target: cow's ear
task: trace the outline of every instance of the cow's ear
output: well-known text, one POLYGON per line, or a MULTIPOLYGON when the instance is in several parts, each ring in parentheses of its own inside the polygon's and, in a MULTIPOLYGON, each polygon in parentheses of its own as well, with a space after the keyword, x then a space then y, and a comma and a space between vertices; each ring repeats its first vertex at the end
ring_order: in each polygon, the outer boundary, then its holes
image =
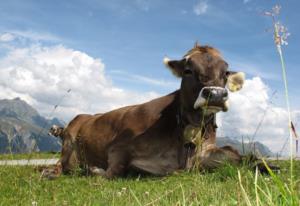
POLYGON ((227 87, 231 92, 235 92, 240 90, 243 86, 245 78, 245 74, 242 72, 235 72, 229 71, 226 73, 227 77, 227 87))
POLYGON ((169 58, 165 57, 163 61, 167 68, 169 68, 175 76, 181 78, 183 75, 186 59, 185 58, 181 60, 170 60, 169 58))

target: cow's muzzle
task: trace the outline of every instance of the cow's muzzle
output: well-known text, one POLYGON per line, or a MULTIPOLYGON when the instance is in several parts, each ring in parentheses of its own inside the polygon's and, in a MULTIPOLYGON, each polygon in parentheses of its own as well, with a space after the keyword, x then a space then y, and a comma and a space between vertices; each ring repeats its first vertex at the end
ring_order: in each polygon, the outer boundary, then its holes
POLYGON ((207 112, 208 113, 216 113, 220 111, 224 111, 224 112, 228 110, 228 92, 226 88, 209 86, 207 87, 203 87, 200 92, 197 99, 194 104, 194 109, 198 109, 200 108, 207 112))

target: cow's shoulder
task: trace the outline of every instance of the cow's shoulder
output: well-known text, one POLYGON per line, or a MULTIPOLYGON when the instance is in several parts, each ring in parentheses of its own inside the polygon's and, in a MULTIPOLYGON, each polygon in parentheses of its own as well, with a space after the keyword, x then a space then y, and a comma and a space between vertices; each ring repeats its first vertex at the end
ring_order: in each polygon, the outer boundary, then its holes
POLYGON ((176 97, 176 93, 172 93, 172 94, 167 95, 153 100, 143 104, 134 106, 128 110, 124 116, 122 122, 123 127, 124 125, 124 129, 128 128, 132 128, 135 132, 136 136, 142 133, 153 125, 160 119, 162 115, 165 115, 164 112, 170 105, 174 103, 176 97))

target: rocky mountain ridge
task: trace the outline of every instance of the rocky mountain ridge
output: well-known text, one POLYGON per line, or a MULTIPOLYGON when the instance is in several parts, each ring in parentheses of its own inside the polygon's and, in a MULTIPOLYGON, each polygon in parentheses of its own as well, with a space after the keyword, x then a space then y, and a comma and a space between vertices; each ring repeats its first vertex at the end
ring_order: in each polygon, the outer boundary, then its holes
POLYGON ((54 124, 58 124, 63 125, 61 121, 56 118, 51 119, 47 119, 39 114, 38 111, 24 101, 19 98, 17 98, 10 100, 6 99, 0 100, 0 153, 23 153, 35 151, 60 151, 60 144, 59 140, 55 138, 48 135, 48 131, 50 127, 54 124))

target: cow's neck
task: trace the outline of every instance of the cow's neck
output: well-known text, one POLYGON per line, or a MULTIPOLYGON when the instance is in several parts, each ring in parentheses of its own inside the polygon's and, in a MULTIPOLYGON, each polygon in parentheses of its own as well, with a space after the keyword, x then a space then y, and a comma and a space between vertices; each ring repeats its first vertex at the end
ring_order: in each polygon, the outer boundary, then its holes
MULTIPOLYGON (((179 99, 178 111, 176 116, 177 120, 177 122, 180 126, 182 128, 184 143, 193 143, 196 147, 198 151, 200 147, 200 150, 205 149, 210 145, 215 145, 216 141, 216 127, 217 129, 216 120, 216 114, 212 114, 205 116, 204 117, 201 113, 197 114, 193 111, 185 111, 184 109, 183 102, 179 101, 183 98, 176 98, 179 99)), ((176 94, 181 96, 180 92, 176 94)))
POLYGON ((208 150, 216 147, 216 125, 214 121, 215 117, 215 114, 212 120, 208 119, 208 121, 207 122, 202 124, 202 126, 196 126, 189 124, 184 126, 183 130, 184 148, 185 148, 183 154, 183 161, 182 168, 192 168, 194 165, 194 161, 196 157, 201 157, 208 150))

